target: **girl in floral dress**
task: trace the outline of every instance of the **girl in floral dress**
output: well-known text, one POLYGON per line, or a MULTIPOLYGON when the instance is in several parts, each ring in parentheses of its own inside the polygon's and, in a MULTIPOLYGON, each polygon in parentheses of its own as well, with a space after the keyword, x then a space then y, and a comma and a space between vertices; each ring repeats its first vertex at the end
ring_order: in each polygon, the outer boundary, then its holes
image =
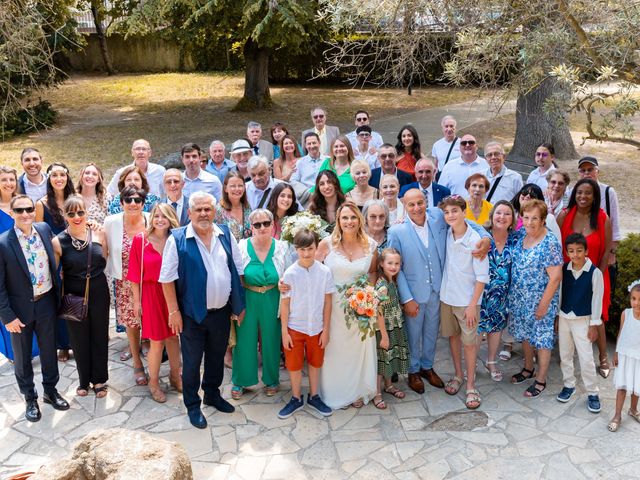
POLYGON ((401 374, 407 374, 409 365, 408 341, 395 280, 401 268, 401 256, 395 248, 386 248, 379 254, 378 271, 378 278, 375 288, 380 300, 378 316, 383 318, 384 328, 376 332, 378 367, 378 390, 373 400, 374 406, 379 409, 385 409, 386 405, 382 397, 381 391, 384 384, 384 391, 399 399, 405 398, 405 394, 393 384, 391 378, 394 373, 401 374))

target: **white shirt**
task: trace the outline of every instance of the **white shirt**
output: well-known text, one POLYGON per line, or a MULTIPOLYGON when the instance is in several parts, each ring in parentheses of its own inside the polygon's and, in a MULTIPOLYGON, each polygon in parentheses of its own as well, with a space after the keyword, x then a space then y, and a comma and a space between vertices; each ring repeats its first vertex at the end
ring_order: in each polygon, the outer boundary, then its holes
POLYGON ((516 194, 522 189, 523 185, 522 175, 510 169, 503 165, 501 171, 495 176, 492 175, 490 167, 484 174, 490 182, 490 187, 486 195, 490 192, 498 177, 502 177, 491 198, 486 200, 493 204, 501 200, 511 201, 516 194))
POLYGON ((312 336, 319 334, 324 328, 323 314, 325 295, 334 293, 336 289, 330 269, 318 261, 314 261, 313 265, 308 269, 295 262, 284 272, 283 282, 292 287, 289 291, 280 295, 284 298, 290 298, 288 324, 290 329, 312 336))
MULTIPOLYGON (((443 170, 447 156, 451 147, 451 142, 449 142, 443 137, 435 142, 432 147, 432 156, 437 159, 438 166, 438 170, 441 171, 443 170)), ((456 138, 456 142, 453 148, 449 157, 449 162, 452 160, 460 157, 460 139, 456 138)))
POLYGON ((613 187, 609 187, 609 194, 608 192, 610 207, 610 212, 607 212, 606 205, 606 190, 608 185, 598 182, 600 188, 601 198, 601 203, 600 208, 603 210, 609 215, 612 228, 612 241, 619 241, 623 238, 620 232, 619 215, 619 205, 617 193, 613 187))
POLYGON ((371 153, 370 154, 368 150, 363 153, 359 151, 357 147, 354 150, 355 161, 356 160, 367 162, 371 170, 372 170, 381 166, 379 162, 377 152, 371 153))
POLYGON ((175 209, 178 221, 180 221, 182 214, 182 212, 184 208, 188 208, 188 205, 185 205, 185 197, 186 196, 182 195, 181 196, 176 202, 175 201, 176 205, 174 208, 173 203, 175 203, 168 198, 167 196, 166 201, 169 205, 170 205, 175 209))
MULTIPOLYGON (((378 132, 372 131, 369 146, 378 149, 384 142, 382 136, 378 132)), ((349 139, 355 154, 355 150, 357 150, 359 142, 357 137, 356 130, 350 132, 345 136, 349 139)))
POLYGON ((303 184, 307 187, 310 188, 314 186, 319 170, 319 169, 326 157, 321 155, 316 159, 312 158, 309 154, 301 158, 296 163, 296 169, 290 178, 290 182, 298 182, 303 184))
MULTIPOLYGON (((592 279, 591 314, 589 324, 593 327, 601 324, 602 305, 604 293, 604 284, 602 272, 596 267, 593 272, 592 279)), ((580 270, 574 270, 572 262, 567 263, 566 270, 563 275, 572 274, 576 281, 584 271, 586 274, 592 265, 591 259, 587 258, 585 263, 580 270)), ((573 311, 569 312, 565 312, 560 309, 560 315, 569 319, 578 319, 583 317, 576 316, 573 311)), ((560 307, 562 304, 562 288, 560 288, 560 307)))
POLYGON ((246 182, 246 192, 248 201, 251 208, 253 210, 257 209, 259 205, 264 194, 268 191, 267 196, 261 207, 262 208, 267 208, 271 195, 275 186, 279 183, 284 183, 278 179, 271 178, 267 187, 263 190, 258 189, 252 181, 246 182))
POLYGON ((222 184, 217 176, 204 170, 200 169, 198 176, 194 179, 190 179, 186 176, 186 172, 183 172, 183 178, 185 183, 183 189, 183 194, 190 197, 193 193, 201 191, 208 193, 214 196, 217 202, 219 201, 222 195, 222 184))
POLYGON ((465 183, 468 177, 476 173, 480 173, 484 174, 489 167, 487 161, 482 157, 476 155, 476 159, 470 163, 465 162, 462 158, 451 159, 443 169, 438 183, 449 188, 452 195, 458 195, 466 199, 470 196, 465 188, 465 183))
POLYGON ((28 179, 26 174, 23 176, 25 193, 27 196, 31 198, 34 203, 40 199, 46 196, 47 190, 47 175, 43 173, 42 174, 43 179, 41 183, 37 184, 33 183, 28 179))
MULTIPOLYGON (((186 227, 185 238, 195 238, 200 253, 207 273, 206 292, 207 309, 220 309, 227 304, 231 291, 231 273, 228 267, 226 253, 218 237, 224 234, 217 225, 213 224, 213 233, 209 250, 195 232, 191 223, 186 227)), ((179 259, 174 236, 170 235, 165 245, 159 279, 159 283, 171 283, 179 278, 178 271, 179 259)), ((235 238, 231 235, 231 243, 233 260, 239 275, 243 275, 242 258, 235 238)))
MULTIPOLYGON (((147 171, 145 174, 149 187, 149 192, 159 197, 162 197, 164 193, 164 188, 163 184, 165 171, 165 167, 154 163, 148 162, 147 171)), ((111 195, 114 196, 119 193, 118 186, 118 182, 121 174, 124 169, 130 165, 119 168, 115 173, 110 182, 107 188, 107 192, 111 195)), ((135 166, 135 162, 131 164, 135 166)))
POLYGON ((428 238, 428 220, 425 213, 425 221, 424 225, 420 226, 416 224, 412 221, 410 217, 408 217, 411 224, 419 238, 422 243, 427 250, 429 241, 428 238))
MULTIPOLYGON (((465 235, 455 240, 452 227, 447 232, 445 267, 443 274, 440 295, 440 300, 450 306, 464 307, 468 306, 472 298, 476 282, 487 284, 489 280, 489 259, 480 260, 473 257, 472 252, 481 239, 480 235, 467 225, 465 235)), ((482 296, 479 297, 477 305, 481 303, 482 296)))
POLYGON ((529 175, 526 183, 532 183, 537 185, 541 188, 543 192, 547 189, 548 183, 546 178, 549 173, 557 169, 552 164, 549 169, 543 173, 540 172, 539 168, 535 168, 529 175))

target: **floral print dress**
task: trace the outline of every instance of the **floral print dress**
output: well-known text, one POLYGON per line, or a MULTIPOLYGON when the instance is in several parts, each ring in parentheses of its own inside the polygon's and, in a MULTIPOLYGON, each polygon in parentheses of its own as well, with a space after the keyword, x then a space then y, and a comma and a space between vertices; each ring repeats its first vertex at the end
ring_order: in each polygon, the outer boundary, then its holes
POLYGON ((407 335, 397 289, 396 284, 381 277, 377 281, 375 287, 377 293, 380 299, 379 312, 384 317, 386 330, 389 337, 389 348, 385 350, 379 347, 381 336, 380 332, 376 331, 378 374, 387 378, 391 377, 394 373, 403 374, 407 374, 409 366, 409 356, 407 335))
POLYGON ((133 296, 130 282, 127 279, 129 267, 129 263, 132 240, 127 234, 125 229, 123 229, 122 250, 122 280, 115 280, 115 293, 116 317, 118 325, 123 325, 130 328, 140 328, 140 319, 134 316, 133 309, 133 296))

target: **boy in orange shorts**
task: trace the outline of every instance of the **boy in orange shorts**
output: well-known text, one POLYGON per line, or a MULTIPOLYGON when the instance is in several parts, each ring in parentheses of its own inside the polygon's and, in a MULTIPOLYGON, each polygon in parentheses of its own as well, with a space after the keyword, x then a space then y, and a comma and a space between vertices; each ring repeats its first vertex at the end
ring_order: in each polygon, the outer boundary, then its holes
POLYGON ((336 291, 330 269, 315 259, 319 238, 316 233, 306 229, 300 231, 294 236, 293 243, 299 259, 285 271, 282 281, 291 288, 281 295, 280 311, 282 326, 282 339, 284 350, 286 367, 290 375, 292 391, 292 399, 278 412, 278 417, 282 419, 288 418, 305 405, 301 393, 302 371, 305 355, 307 359, 310 390, 306 403, 324 417, 332 414, 332 410, 323 402, 318 393, 319 371, 324 361, 324 350, 329 341, 329 333, 332 293, 336 291))

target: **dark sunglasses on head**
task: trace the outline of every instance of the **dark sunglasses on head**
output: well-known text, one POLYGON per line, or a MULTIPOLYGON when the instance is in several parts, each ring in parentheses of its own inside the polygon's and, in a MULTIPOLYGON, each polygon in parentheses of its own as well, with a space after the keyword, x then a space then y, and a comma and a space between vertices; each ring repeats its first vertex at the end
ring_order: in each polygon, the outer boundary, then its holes
POLYGON ((78 211, 66 212, 66 216, 72 219, 76 217, 81 218, 85 216, 86 212, 82 210, 80 210, 78 211))
POLYGON ((474 140, 466 140, 464 141, 460 141, 460 145, 462 146, 471 145, 475 145, 476 143, 476 141, 474 140))
POLYGON ((124 203, 129 204, 135 203, 138 204, 142 204, 144 200, 140 197, 127 197, 123 199, 124 203))
POLYGON ((31 206, 33 207, 16 207, 12 209, 16 214, 29 213, 29 214, 34 213, 35 209, 35 207, 31 206))
POLYGON ((267 220, 269 221, 265 221, 252 223, 252 225, 255 229, 266 228, 270 226, 271 226, 272 222, 271 220, 267 220))

